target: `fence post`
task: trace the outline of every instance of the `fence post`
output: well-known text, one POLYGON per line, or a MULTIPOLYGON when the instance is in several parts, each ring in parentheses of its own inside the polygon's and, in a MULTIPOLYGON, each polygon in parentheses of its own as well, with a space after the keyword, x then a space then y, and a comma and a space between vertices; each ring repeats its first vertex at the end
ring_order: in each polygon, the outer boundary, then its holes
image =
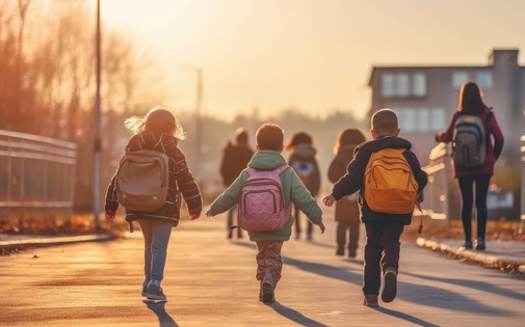
POLYGON ((524 232, 525 218, 525 135, 521 137, 521 184, 520 188, 521 198, 520 205, 521 211, 520 222, 521 220, 520 229, 520 234, 524 232))

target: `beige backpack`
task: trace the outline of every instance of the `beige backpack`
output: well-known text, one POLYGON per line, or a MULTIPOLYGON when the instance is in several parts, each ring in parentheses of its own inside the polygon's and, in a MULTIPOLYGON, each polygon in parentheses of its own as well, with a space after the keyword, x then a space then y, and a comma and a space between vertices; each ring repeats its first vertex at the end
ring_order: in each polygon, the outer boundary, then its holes
POLYGON ((128 210, 149 212, 160 208, 165 203, 169 187, 169 157, 164 153, 152 150, 140 150, 127 153, 121 160, 117 171, 116 186, 116 193, 118 202, 128 210))

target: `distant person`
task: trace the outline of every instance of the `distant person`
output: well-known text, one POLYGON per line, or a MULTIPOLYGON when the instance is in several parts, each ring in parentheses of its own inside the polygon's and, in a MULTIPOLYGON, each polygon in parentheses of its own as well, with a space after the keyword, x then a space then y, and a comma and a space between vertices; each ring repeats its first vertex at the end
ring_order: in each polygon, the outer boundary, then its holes
POLYGON ((476 83, 471 80, 462 85, 459 96, 458 110, 454 113, 446 130, 436 134, 436 142, 453 142, 453 157, 454 177, 458 179, 462 202, 461 216, 465 235, 465 242, 460 249, 473 249, 472 234, 472 227, 473 187, 475 183, 475 200, 477 216, 477 238, 475 246, 476 250, 486 250, 485 236, 487 217, 487 195, 491 177, 494 173, 494 166, 502 151, 504 138, 491 107, 487 106, 482 99, 482 92, 476 83), (474 166, 467 166, 461 156, 467 153, 459 148, 467 150, 469 144, 459 145, 461 133, 457 133, 460 128, 456 122, 467 116, 477 116, 484 129, 481 150, 485 152, 484 161, 474 166))
MULTIPOLYGON (((288 159, 289 165, 293 168, 312 196, 315 198, 320 190, 320 172, 316 157, 317 150, 313 145, 313 140, 312 136, 304 132, 298 132, 293 134, 286 146, 286 149, 291 152, 291 153, 288 159)), ((295 226, 295 239, 300 239, 302 231, 301 226, 300 209, 294 206, 295 226)), ((307 221, 307 240, 312 240, 313 223, 307 221)))
MULTIPOLYGON (((226 188, 230 186, 240 174, 242 170, 246 168, 254 153, 248 142, 248 134, 246 130, 240 127, 236 132, 235 143, 229 141, 223 151, 223 156, 220 168, 220 172, 223 179, 223 184, 226 188)), ((234 207, 228 211, 227 224, 228 239, 232 239, 232 231, 234 207)), ((240 228, 237 228, 237 237, 242 239, 242 232, 240 228)))
MULTIPOLYGON (((405 226, 411 223, 416 193, 421 191, 427 183, 427 175, 421 168, 418 160, 414 153, 410 151, 411 143, 403 138, 398 137, 399 132, 397 116, 392 109, 381 109, 372 116, 371 121, 373 140, 361 144, 355 149, 354 157, 347 168, 347 172, 334 186, 331 194, 323 198, 323 203, 329 207, 335 202, 358 191, 365 194, 362 206, 362 220, 365 225, 366 234, 364 278, 364 304, 371 307, 377 307, 379 290, 381 285, 381 270, 384 275, 384 286, 381 297, 384 302, 390 302, 395 299, 397 292, 397 278, 400 254, 400 237, 405 226), (385 199, 384 203, 375 203, 380 209, 371 210, 367 197, 367 192, 371 190, 371 186, 365 183, 365 172, 369 173, 369 161, 375 160, 377 152, 384 152, 389 151, 398 154, 400 159, 411 168, 413 176, 407 176, 416 181, 413 199, 398 204, 404 206, 407 213, 392 213, 400 210, 389 203, 391 199, 385 199)), ((388 165, 388 169, 383 170, 386 174, 395 172, 390 169, 393 165, 388 165)), ((404 173, 401 169, 398 173, 404 173)))
MULTIPOLYGON (((281 230, 275 231, 248 232, 251 241, 255 241, 259 252, 256 256, 257 264, 256 279, 261 282, 260 287, 259 300, 266 302, 275 302, 274 290, 281 277, 283 262, 281 251, 284 242, 290 239, 293 220, 292 215, 281 230)), ((277 124, 267 123, 261 126, 256 133, 257 151, 248 165, 250 167, 260 171, 274 170, 288 163, 281 154, 284 148, 284 132, 277 124)), ((289 208, 292 203, 296 205, 304 211, 308 218, 324 232, 325 228, 322 222, 322 212, 316 201, 300 181, 293 169, 287 168, 279 176, 282 186, 286 208, 289 208)), ((229 210, 237 204, 241 187, 249 176, 248 169, 244 169, 238 177, 211 205, 206 215, 210 217, 229 210)))
MULTIPOLYGON (((137 221, 143 234, 144 242, 144 270, 145 278, 142 289, 142 296, 156 300, 165 300, 166 296, 160 285, 163 278, 168 244, 172 228, 178 225, 180 217, 180 193, 182 193, 192 219, 196 219, 200 216, 202 209, 202 200, 200 191, 187 164, 185 156, 177 145, 180 140, 185 138, 185 134, 180 124, 169 110, 159 107, 155 107, 142 118, 138 117, 133 117, 126 120, 125 125, 133 135, 126 146, 125 152, 128 153, 144 149, 148 149, 165 153, 169 158, 169 189, 166 201, 159 209, 151 212, 126 210, 126 219, 131 225, 133 221, 137 221)), ((115 193, 117 179, 114 175, 108 187, 105 204, 105 213, 108 221, 112 223, 119 205, 115 193)))
MULTIPOLYGON (((344 256, 345 252, 345 244, 348 244, 348 257, 352 258, 356 257, 356 252, 358 245, 360 230, 360 217, 358 200, 359 196, 358 192, 341 198, 335 205, 335 219, 337 223, 336 241, 337 245, 336 255, 344 256), (348 243, 346 241, 346 237, 347 231, 349 235, 348 243)), ((366 136, 360 129, 354 128, 348 128, 339 133, 334 149, 335 156, 329 167, 328 173, 328 177, 331 182, 335 184, 346 174, 348 165, 354 157, 354 150, 360 144, 366 141, 366 136)))

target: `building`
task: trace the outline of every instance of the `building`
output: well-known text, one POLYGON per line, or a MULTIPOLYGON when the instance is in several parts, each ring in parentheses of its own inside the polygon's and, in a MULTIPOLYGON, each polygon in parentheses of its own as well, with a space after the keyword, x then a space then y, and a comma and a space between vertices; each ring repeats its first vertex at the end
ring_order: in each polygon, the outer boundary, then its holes
POLYGON ((372 88, 372 104, 370 115, 382 108, 392 108, 398 115, 402 137, 409 139, 413 145, 413 149, 423 165, 427 164, 430 151, 437 145, 434 139, 436 132, 444 130, 447 126, 453 112, 457 109, 460 86, 468 80, 474 80, 480 87, 484 94, 484 101, 494 108, 498 122, 505 136, 505 143, 502 159, 512 166, 519 166, 520 158, 520 138, 525 132, 525 118, 524 113, 525 99, 525 66, 519 66, 517 49, 503 50, 494 50, 490 55, 487 66, 374 66, 368 85, 372 88))

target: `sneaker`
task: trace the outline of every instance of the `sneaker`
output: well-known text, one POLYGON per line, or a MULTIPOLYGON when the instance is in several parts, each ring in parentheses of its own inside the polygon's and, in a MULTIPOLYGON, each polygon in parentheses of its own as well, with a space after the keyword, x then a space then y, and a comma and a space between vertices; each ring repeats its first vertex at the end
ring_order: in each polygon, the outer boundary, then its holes
POLYGON ((473 245, 472 241, 465 241, 465 242, 461 247, 460 245, 459 250, 469 250, 473 249, 473 245))
POLYGON ((349 250, 348 257, 351 258, 355 258, 357 254, 356 255, 356 250, 349 250))
POLYGON ((263 282, 261 286, 261 293, 260 298, 262 301, 263 302, 268 303, 272 303, 275 301, 274 294, 274 288, 272 284, 268 282, 263 282))
POLYGON ((478 238, 476 244, 476 246, 475 250, 480 251, 482 251, 486 249, 485 242, 482 238, 478 238))
POLYGON ((393 270, 387 270, 384 276, 384 287, 381 296, 383 302, 391 302, 395 299, 397 292, 397 275, 395 271, 393 270))
POLYGON ((149 285, 148 288, 147 298, 149 299, 160 300, 166 300, 166 296, 163 292, 162 288, 159 286, 153 285, 149 285))
POLYGON ((143 286, 142 293, 140 294, 144 297, 146 297, 148 292, 148 285, 149 281, 144 281, 143 286))
POLYGON ((374 294, 366 294, 364 297, 364 305, 370 307, 378 307, 378 296, 374 294))
POLYGON ((313 239, 313 238, 312 234, 307 234, 307 239, 308 241, 312 241, 313 239))
POLYGON ((339 256, 344 256, 344 247, 338 247, 336 251, 336 255, 339 256))

